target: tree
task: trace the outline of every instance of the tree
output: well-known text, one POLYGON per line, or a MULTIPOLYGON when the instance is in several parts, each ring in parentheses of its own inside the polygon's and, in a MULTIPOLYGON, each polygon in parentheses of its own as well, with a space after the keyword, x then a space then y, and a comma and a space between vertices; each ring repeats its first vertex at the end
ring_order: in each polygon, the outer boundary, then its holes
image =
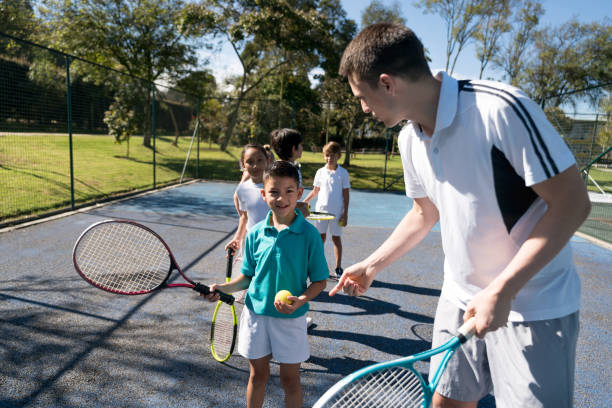
POLYGON ((597 84, 612 82, 612 74, 610 70, 612 63, 612 29, 608 23, 598 23, 582 24, 574 19, 554 28, 544 28, 536 33, 534 45, 534 57, 528 64, 526 71, 526 89, 533 99, 544 102, 546 106, 558 106, 564 104, 574 104, 579 100, 590 100, 591 104, 595 104, 604 89, 597 84), (585 88, 585 92, 574 92, 585 88))
POLYGON ((611 147, 612 145, 612 122, 611 118, 612 112, 612 95, 608 94, 607 98, 602 98, 599 105, 601 111, 605 116, 603 123, 600 127, 597 136, 596 143, 601 147, 602 151, 611 147))
POLYGON ((137 123, 136 114, 134 110, 135 102, 133 99, 135 93, 130 90, 131 86, 127 85, 120 88, 114 97, 114 101, 105 113, 103 121, 107 126, 109 130, 109 135, 113 136, 115 143, 120 144, 126 141, 126 158, 129 158, 130 148, 130 138, 137 132, 137 123))
POLYGON ((510 25, 508 21, 511 11, 511 0, 489 0, 489 10, 481 20, 477 30, 475 31, 474 36, 476 43, 476 55, 480 63, 479 79, 482 79, 484 71, 488 64, 499 51, 499 40, 502 35, 510 30, 510 25))
POLYGON ((474 40, 475 34, 480 26, 484 16, 489 13, 490 1, 472 0, 419 0, 416 4, 417 7, 424 9, 424 13, 435 13, 439 14, 446 24, 446 38, 447 42, 446 51, 446 62, 445 71, 452 75, 458 58, 465 46, 474 40))
MULTIPOLYGON (((31 1, 29 0, 0 0, 0 31, 8 35, 22 39, 30 39, 31 35, 37 31, 38 24, 31 1)), ((6 55, 15 56, 19 56, 23 54, 28 54, 19 42, 0 36, 0 53, 6 55)))
MULTIPOLYGON (((164 77, 174 78, 189 69, 196 63, 195 44, 188 41, 193 32, 185 14, 185 4, 183 0, 118 0, 114 1, 98 0, 43 0, 40 13, 45 25, 46 33, 37 40, 42 43, 79 57, 147 81, 152 82, 164 77)), ((111 78, 119 78, 107 71, 75 59, 74 70, 97 82, 107 81, 111 78)), ((152 131, 151 120, 151 104, 153 96, 153 86, 145 91, 144 116, 144 132, 143 145, 150 147, 152 131)), ((113 86, 117 89, 123 84, 114 82, 113 86)))
POLYGON ((502 70, 505 79, 511 84, 515 86, 520 86, 524 81, 524 73, 528 58, 526 53, 534 39, 534 33, 538 26, 540 17, 545 13, 540 2, 536 0, 519 0, 518 8, 512 23, 508 41, 500 46, 500 50, 493 59, 493 64, 502 70))
POLYGON ((404 25, 406 22, 402 15, 401 9, 399 3, 396 1, 391 5, 387 7, 380 0, 372 0, 370 3, 362 13, 361 20, 361 26, 365 27, 372 24, 379 23, 398 23, 404 25))
POLYGON ((314 67, 318 65, 317 42, 321 37, 319 33, 322 28, 317 7, 317 1, 305 0, 275 0, 256 2, 245 0, 208 0, 202 2, 198 8, 192 7, 190 11, 196 21, 200 16, 212 10, 215 16, 214 35, 228 41, 242 65, 243 73, 237 78, 232 79, 233 90, 232 97, 233 102, 225 130, 225 134, 220 146, 221 150, 225 150, 233 134, 242 103, 249 93, 261 84, 264 79, 278 74, 283 67, 294 65, 297 60, 300 65, 314 67))

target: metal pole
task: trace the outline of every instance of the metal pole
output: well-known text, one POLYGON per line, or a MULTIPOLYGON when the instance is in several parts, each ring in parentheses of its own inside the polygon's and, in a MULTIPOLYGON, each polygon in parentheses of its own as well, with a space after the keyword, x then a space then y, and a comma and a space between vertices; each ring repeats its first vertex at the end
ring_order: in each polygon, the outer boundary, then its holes
POLYGON ((200 97, 198 95, 197 102, 196 127, 197 125, 198 127, 197 142, 197 149, 196 170, 196 179, 199 179, 200 156, 200 134, 201 130, 199 126, 200 121, 200 117, 201 101, 200 97))
POLYGON ((386 135, 385 152, 385 162, 383 180, 383 191, 387 190, 386 189, 386 183, 387 167, 388 155, 388 151, 389 139, 390 131, 387 127, 386 131, 386 135))
POLYGON ((71 93, 70 70, 70 57, 66 55, 65 59, 66 63, 66 75, 67 97, 67 118, 68 124, 69 144, 70 166, 70 176, 71 208, 73 210, 75 209, 74 188, 74 173, 73 150, 73 142, 72 119, 72 108, 71 93))
POLYGON ((152 88, 152 127, 153 149, 153 188, 156 188, 156 115, 155 92, 155 84, 153 83, 151 84, 152 88))

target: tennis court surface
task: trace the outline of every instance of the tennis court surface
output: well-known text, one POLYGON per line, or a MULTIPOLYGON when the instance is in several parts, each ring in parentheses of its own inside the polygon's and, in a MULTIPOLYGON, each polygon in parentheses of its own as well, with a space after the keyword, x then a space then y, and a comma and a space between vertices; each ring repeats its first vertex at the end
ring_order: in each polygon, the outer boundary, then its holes
MULTIPOLYGON (((91 223, 110 218, 127 218, 144 224, 164 237, 187 276, 203 283, 222 282, 225 270, 224 244, 233 236, 238 220, 231 200, 235 184, 198 182, 95 208, 31 226, 0 232, 0 407, 243 407, 249 363, 236 353, 227 363, 217 363, 209 353, 209 333, 214 304, 203 300, 189 289, 174 289, 143 296, 119 296, 97 290, 80 278, 72 267, 72 247, 82 231, 91 223)), ((346 374, 371 363, 412 354, 430 347, 431 326, 441 283, 443 262, 439 232, 434 229, 420 246, 383 272, 365 297, 327 296, 333 282, 310 306, 315 325, 310 331, 311 358, 301 367, 305 406, 309 408, 324 391, 346 374)), ((575 386, 575 407, 605 407, 612 401, 611 287, 612 252, 576 236, 573 240, 575 260, 584 284, 575 386)), ((343 237, 345 267, 361 259, 379 245, 412 204, 404 195, 352 191, 348 226, 343 237)), ((277 366, 273 366, 265 407, 283 407, 277 366)), ((327 264, 334 265, 331 242, 326 243, 327 264)), ((480 407, 494 407, 491 396, 480 403, 480 407)))

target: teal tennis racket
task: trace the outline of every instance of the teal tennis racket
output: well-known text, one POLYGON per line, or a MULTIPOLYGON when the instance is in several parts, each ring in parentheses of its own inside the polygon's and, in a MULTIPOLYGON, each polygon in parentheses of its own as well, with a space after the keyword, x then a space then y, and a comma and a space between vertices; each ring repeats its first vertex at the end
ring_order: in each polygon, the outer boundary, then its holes
POLYGON ((441 346, 412 356, 372 365, 361 369, 349 375, 337 383, 331 388, 314 404, 313 408, 411 408, 429 408, 435 389, 448 362, 458 348, 474 334, 475 322, 472 317, 458 329, 458 334, 441 346), (429 384, 414 367, 414 363, 428 359, 440 353, 445 353, 439 366, 429 384))

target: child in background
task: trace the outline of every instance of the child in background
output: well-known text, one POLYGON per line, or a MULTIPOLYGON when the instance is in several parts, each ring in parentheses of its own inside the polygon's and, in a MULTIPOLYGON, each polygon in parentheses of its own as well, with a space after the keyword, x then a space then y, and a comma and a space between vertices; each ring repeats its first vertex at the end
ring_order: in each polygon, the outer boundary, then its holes
MULTIPOLYGON (((298 171, 299 179, 299 186, 303 187, 302 176, 298 159, 301 158, 303 150, 303 139, 301 134, 297 130, 288 128, 282 128, 271 131, 271 145, 280 160, 287 161, 295 165, 298 171)), ((298 202, 297 207, 305 217, 309 215, 308 205, 304 202, 298 202)))
POLYGON ((341 240, 342 228, 347 225, 349 202, 350 183, 348 171, 338 164, 341 154, 341 148, 338 143, 333 141, 326 144, 323 149, 323 155, 326 165, 318 170, 314 179, 314 186, 312 192, 303 200, 308 203, 317 195, 316 211, 322 211, 332 213, 337 217, 333 220, 315 221, 315 225, 320 233, 323 242, 325 242, 327 230, 329 229, 332 239, 336 261, 335 273, 337 278, 340 278, 343 272, 341 265, 342 257, 342 244, 341 240))
POLYGON ((271 131, 271 145, 280 160, 288 161, 296 166, 298 170, 300 188, 302 185, 302 177, 300 169, 300 164, 296 161, 302 156, 303 148, 303 139, 301 134, 297 130, 286 128, 282 128, 271 131))
POLYGON ((241 247, 246 234, 251 228, 251 227, 265 218, 269 209, 262 197, 261 192, 263 188, 263 174, 269 163, 269 157, 264 147, 257 144, 248 144, 244 146, 241 156, 241 165, 248 177, 237 186, 234 196, 234 202, 240 218, 237 230, 233 238, 225 247, 226 250, 231 247, 236 254, 241 247))
POLYGON ((307 302, 316 297, 326 286, 326 280, 329 274, 321 240, 317 231, 296 209, 296 203, 303 192, 296 167, 285 161, 276 161, 265 173, 263 179, 264 190, 262 194, 270 210, 265 220, 255 225, 246 236, 241 274, 228 283, 211 285, 211 293, 205 297, 213 302, 219 299, 214 289, 230 293, 248 288, 240 325, 238 352, 249 360, 250 372, 246 395, 248 408, 263 407, 266 385, 270 375, 270 361, 273 357, 280 365, 280 380, 285 393, 285 407, 292 408, 302 407, 302 393, 300 381, 300 365, 310 357, 305 314, 309 307, 307 302), (288 290, 294 295, 287 298, 291 305, 274 298, 279 290, 288 290))
MULTIPOLYGON (((274 155, 269 144, 264 144, 263 147, 266 153, 268 160, 268 166, 272 164, 275 160, 274 155)), ((247 180, 248 180, 250 176, 248 172, 244 167, 244 165, 242 159, 241 159, 240 163, 240 167, 242 171, 241 183, 247 180)), ((237 209, 238 209, 238 203, 237 205, 236 197, 234 197, 234 201, 237 209)))

